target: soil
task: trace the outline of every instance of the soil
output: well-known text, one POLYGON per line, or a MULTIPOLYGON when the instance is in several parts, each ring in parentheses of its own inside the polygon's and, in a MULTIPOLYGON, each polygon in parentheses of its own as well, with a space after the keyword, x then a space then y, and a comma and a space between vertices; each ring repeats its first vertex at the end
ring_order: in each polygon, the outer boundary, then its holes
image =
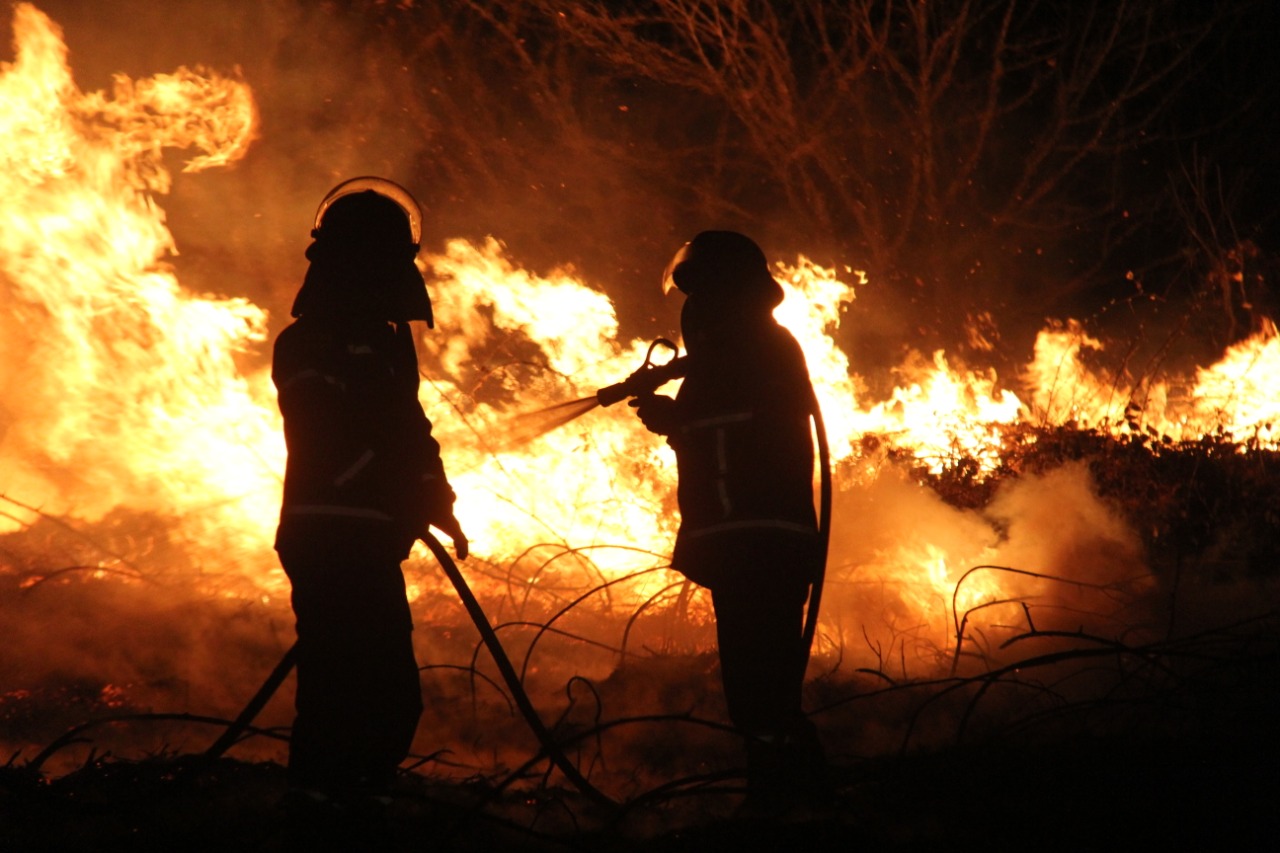
POLYGON ((731 850, 890 851, 1016 847, 1031 849, 1108 850, 1138 845, 1168 849, 1261 849, 1280 832, 1280 741, 1267 708, 1233 716, 1175 736, 1133 733, 1020 744, 1009 738, 906 755, 884 756, 834 768, 835 794, 830 806, 801 808, 770 816, 743 814, 740 779, 727 778, 632 802, 610 815, 570 790, 553 787, 497 795, 486 783, 441 782, 418 774, 406 774, 387 813, 377 817, 338 816, 291 821, 279 804, 286 787, 281 765, 179 755, 134 762, 101 759, 59 779, 44 779, 11 765, 0 774, 0 849, 7 851, 286 851, 290 850, 623 851, 642 853, 731 850))

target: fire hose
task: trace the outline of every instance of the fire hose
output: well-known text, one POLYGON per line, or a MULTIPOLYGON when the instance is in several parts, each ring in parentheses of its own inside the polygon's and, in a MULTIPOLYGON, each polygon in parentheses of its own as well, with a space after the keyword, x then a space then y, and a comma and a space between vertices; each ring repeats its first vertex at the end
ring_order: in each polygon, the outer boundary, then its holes
MULTIPOLYGON (((435 536, 427 530, 420 537, 438 561, 473 621, 509 689, 518 708, 538 740, 546 756, 578 790, 598 805, 613 807, 618 805, 589 782, 569 759, 543 723, 522 685, 519 677, 480 605, 455 562, 435 536)), ((298 645, 294 642, 254 696, 232 723, 204 754, 206 759, 216 759, 235 743, 251 724, 253 720, 279 688, 296 663, 298 645)))
POLYGON ((211 760, 219 758, 242 736, 265 705, 275 693, 296 664, 297 654, 296 641, 285 653, 279 662, 250 701, 236 718, 204 753, 204 757, 211 760))
POLYGON ((802 632, 801 665, 802 673, 807 666, 816 632, 830 542, 832 503, 832 478, 829 447, 824 423, 816 397, 811 402, 810 416, 813 422, 819 458, 819 511, 818 524, 820 549, 808 604, 804 627, 802 632))
POLYGON ((580 792, 599 805, 613 807, 617 804, 592 785, 570 760, 546 728, 524 689, 520 679, 484 612, 457 566, 439 541, 429 532, 424 532, 421 538, 436 558, 454 586, 464 606, 471 617, 521 712, 540 743, 548 758, 580 792))

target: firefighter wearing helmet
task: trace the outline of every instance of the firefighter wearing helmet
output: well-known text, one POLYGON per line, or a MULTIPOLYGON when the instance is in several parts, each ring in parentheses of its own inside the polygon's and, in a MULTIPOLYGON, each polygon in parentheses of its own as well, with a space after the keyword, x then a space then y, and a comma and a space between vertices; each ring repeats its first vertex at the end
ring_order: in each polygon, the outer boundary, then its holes
POLYGON ((283 419, 288 455, 276 549, 291 583, 297 634, 296 717, 290 741, 288 805, 303 809, 381 802, 399 764, 408 754, 422 709, 418 671, 411 639, 412 624, 400 566, 418 535, 430 524, 450 535, 461 559, 468 545, 452 512, 454 499, 429 422, 418 400, 419 373, 410 321, 433 322, 430 301, 416 263, 422 214, 410 194, 395 183, 376 178, 360 178, 340 184, 321 203, 306 256, 311 263, 291 311, 296 319, 275 340, 272 374, 283 419))
POLYGON ((825 762, 813 727, 800 708, 806 654, 802 641, 805 606, 823 559, 813 500, 814 451, 809 424, 815 398, 803 354, 795 338, 771 316, 784 293, 770 273, 763 250, 747 236, 731 231, 703 231, 677 253, 664 275, 664 289, 677 288, 686 295, 680 320, 689 366, 676 398, 648 395, 631 402, 648 430, 666 436, 677 457, 680 522, 672 566, 712 593, 724 691, 731 720, 745 736, 748 762, 748 808, 776 809, 792 799, 825 795, 825 762))

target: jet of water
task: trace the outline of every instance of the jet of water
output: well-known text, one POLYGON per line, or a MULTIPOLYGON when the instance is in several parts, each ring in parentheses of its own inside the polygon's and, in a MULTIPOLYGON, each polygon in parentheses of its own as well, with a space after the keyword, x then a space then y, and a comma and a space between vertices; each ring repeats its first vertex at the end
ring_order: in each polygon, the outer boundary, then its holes
POLYGON ((600 405, 598 398, 594 396, 557 404, 538 410, 521 414, 512 419, 508 432, 497 444, 497 449, 501 451, 513 450, 579 417, 600 405))

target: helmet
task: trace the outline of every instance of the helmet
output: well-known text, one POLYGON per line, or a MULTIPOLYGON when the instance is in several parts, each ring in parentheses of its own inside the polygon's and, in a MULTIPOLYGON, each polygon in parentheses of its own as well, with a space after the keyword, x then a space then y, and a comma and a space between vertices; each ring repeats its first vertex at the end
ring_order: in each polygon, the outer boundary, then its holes
MULTIPOLYGON (((368 208, 372 197, 391 201, 400 209, 409 229, 408 240, 416 253, 421 237, 421 208, 407 189, 397 183, 379 177, 363 176, 344 181, 331 190, 318 207, 312 231, 312 238, 318 238, 326 221, 343 230, 359 225, 359 219, 354 209, 345 215, 336 211, 331 215, 336 218, 326 218, 336 201, 361 192, 368 208)), ((376 212, 372 213, 375 221, 365 223, 365 228, 370 230, 378 225, 389 225, 396 218, 391 215, 390 206, 381 202, 381 216, 376 212)), ((393 231, 402 229, 404 225, 396 221, 393 231)), ((351 205, 351 201, 339 206, 340 209, 351 205)))
POLYGON ((291 312, 296 317, 308 312, 339 317, 365 316, 396 323, 419 319, 433 325, 431 305, 422 276, 415 263, 421 234, 421 209, 407 189, 387 179, 368 176, 348 180, 331 189, 319 206, 311 233, 314 241, 305 253, 311 264, 291 312))
POLYGON ((783 291, 771 274, 763 251, 754 241, 742 234, 731 231, 703 231, 678 250, 664 272, 663 289, 666 294, 674 287, 689 295, 700 294, 715 300, 737 303, 766 303, 770 310, 782 301, 783 291))

